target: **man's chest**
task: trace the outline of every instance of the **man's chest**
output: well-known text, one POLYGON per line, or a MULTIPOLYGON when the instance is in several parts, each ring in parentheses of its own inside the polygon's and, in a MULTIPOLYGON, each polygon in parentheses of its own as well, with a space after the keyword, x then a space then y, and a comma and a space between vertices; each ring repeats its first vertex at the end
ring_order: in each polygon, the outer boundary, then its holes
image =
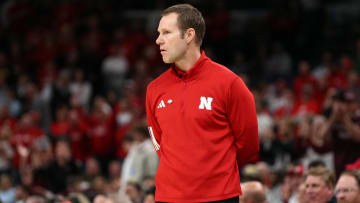
POLYGON ((201 83, 200 82, 188 83, 177 83, 169 86, 163 89, 156 99, 155 114, 155 116, 161 127, 170 124, 176 124, 173 122, 190 122, 202 124, 209 124, 218 118, 225 117, 226 115, 225 111, 226 101, 226 90, 218 87, 209 82, 201 83))

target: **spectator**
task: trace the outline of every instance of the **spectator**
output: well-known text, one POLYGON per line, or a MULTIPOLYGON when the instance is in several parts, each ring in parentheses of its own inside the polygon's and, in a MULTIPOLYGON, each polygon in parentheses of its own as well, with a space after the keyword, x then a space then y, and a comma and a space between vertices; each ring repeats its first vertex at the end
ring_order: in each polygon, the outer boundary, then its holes
POLYGON ((356 203, 360 202, 360 176, 359 171, 346 171, 341 174, 335 188, 335 194, 337 199, 337 203, 356 203))
POLYGON ((299 188, 304 186, 301 186, 304 169, 302 165, 297 165, 295 166, 290 166, 287 170, 286 174, 282 182, 281 193, 283 202, 289 202, 291 203, 299 199, 303 195, 301 189, 299 188))
POLYGON ((256 162, 255 166, 260 176, 260 181, 266 188, 266 198, 269 202, 274 203, 281 203, 281 183, 279 180, 279 175, 275 169, 271 167, 266 163, 261 161, 257 163, 256 162))
POLYGON ((107 179, 112 180, 116 179, 120 180, 121 174, 121 170, 122 166, 120 162, 116 160, 114 160, 109 163, 108 172, 108 174, 109 178, 107 179))
POLYGON ((107 89, 115 91, 117 94, 121 94, 122 89, 124 85, 124 81, 126 77, 126 75, 129 70, 129 63, 127 59, 124 54, 124 50, 122 49, 118 49, 110 56, 104 59, 102 67, 102 72, 104 75, 105 87, 106 85, 107 89))
POLYGON ((126 188, 125 192, 127 196, 128 196, 132 203, 141 203, 143 196, 141 186, 138 184, 133 182, 129 182, 126 184, 126 188))
POLYGON ((11 130, 9 124, 5 123, 0 129, 0 173, 3 172, 9 171, 11 168, 12 164, 11 162, 14 156, 14 151, 12 147, 10 146, 9 139, 11 135, 11 130))
POLYGON ((35 195, 34 196, 30 196, 28 199, 26 199, 25 203, 46 203, 46 199, 44 197, 35 195))
POLYGON ((297 141, 299 146, 300 142, 304 142, 302 147, 303 147, 305 151, 302 158, 302 162, 304 166, 310 168, 312 164, 316 163, 316 159, 317 160, 323 163, 325 167, 333 171, 335 170, 334 165, 334 153, 331 146, 326 145, 327 139, 322 136, 321 132, 322 128, 326 122, 326 118, 322 115, 316 115, 312 117, 308 117, 304 123, 299 124, 299 128, 304 129, 302 132, 298 131, 299 137, 297 141), (306 127, 303 125, 309 125, 306 127), (304 139, 302 141, 299 139, 304 139))
POLYGON ((84 107, 87 109, 89 108, 91 93, 92 95, 92 88, 91 83, 87 82, 84 78, 84 74, 82 70, 78 69, 74 71, 74 81, 70 83, 69 87, 71 95, 76 101, 79 105, 84 107))
POLYGON ((274 43, 272 47, 271 54, 267 61, 265 68, 265 70, 267 77, 268 81, 272 82, 281 78, 285 80, 288 84, 291 78, 292 64, 292 59, 290 55, 285 49, 282 44, 278 43, 274 43))
POLYGON ((67 106, 63 105, 61 105, 56 108, 55 117, 51 125, 51 133, 52 137, 57 138, 61 137, 65 137, 68 135, 69 129, 69 121, 68 110, 67 106))
POLYGON ((334 95, 332 104, 330 108, 331 109, 327 109, 329 117, 326 122, 319 128, 321 128, 319 136, 324 138, 324 141, 322 145, 331 145, 334 152, 335 167, 337 176, 344 170, 346 164, 354 162, 360 155, 360 150, 359 146, 360 138, 360 124, 359 103, 352 97, 350 92, 343 91, 339 91, 334 95))
POLYGON ((112 152, 113 146, 113 139, 112 126, 113 122, 112 113, 112 109, 103 96, 96 96, 94 102, 93 109, 89 119, 89 128, 87 132, 88 137, 90 142, 89 148, 90 154, 98 159, 103 166, 107 167, 108 162, 111 157, 110 156, 112 152))
POLYGON ((242 191, 242 195, 240 195, 239 202, 242 203, 265 203, 267 202, 266 197, 265 187, 259 182, 255 181, 249 181, 251 182, 246 182, 241 184, 242 191))
POLYGON ((310 65, 307 60, 306 62, 304 59, 304 61, 300 61, 298 65, 298 74, 295 78, 293 84, 293 89, 295 93, 295 97, 298 99, 303 91, 303 88, 305 88, 305 85, 310 85, 311 89, 315 91, 312 92, 315 93, 317 89, 317 82, 315 78, 311 75, 310 69, 310 65))
POLYGON ((115 203, 114 201, 107 197, 103 195, 97 195, 94 200, 93 202, 96 203, 115 203))
POLYGON ((30 196, 30 190, 32 190, 28 187, 23 185, 17 185, 16 188, 16 203, 25 203, 25 200, 29 198, 30 196))
POLYGON ((64 193, 66 188, 67 179, 72 175, 77 175, 81 172, 79 168, 73 160, 69 144, 67 141, 63 140, 56 142, 55 149, 55 159, 53 163, 50 165, 48 172, 50 173, 47 174, 51 184, 49 188, 54 192, 57 193, 64 193))
POLYGON ((69 201, 72 203, 90 203, 90 201, 84 194, 80 193, 70 193, 68 196, 69 201))
POLYGON ((321 59, 321 63, 314 68, 314 70, 312 70, 312 75, 318 80, 326 79, 329 73, 330 68, 332 63, 333 63, 332 58, 333 57, 331 52, 327 51, 326 51, 322 53, 321 59))
POLYGON ((124 161, 124 167, 122 173, 122 179, 123 185, 129 181, 139 184, 142 184, 145 179, 145 177, 150 176, 154 177, 157 169, 158 163, 158 158, 156 152, 155 152, 151 141, 147 134, 147 130, 146 127, 140 126, 134 129, 131 134, 134 138, 134 142, 127 156, 124 161))
POLYGON ((7 95, 7 100, 5 104, 4 104, 9 110, 9 114, 10 116, 15 118, 19 116, 21 112, 22 105, 20 101, 17 99, 15 94, 15 90, 11 89, 8 89, 6 93, 7 95))
POLYGON ((318 203, 326 203, 331 199, 333 195, 333 191, 335 183, 335 177, 333 173, 327 169, 323 167, 316 167, 309 169, 305 176, 304 182, 305 192, 305 201, 311 203, 311 202, 318 203))
POLYGON ((101 176, 102 172, 98 160, 92 157, 91 157, 87 159, 85 163, 85 172, 84 177, 86 182, 90 183, 96 178, 94 177, 101 176))
POLYGON ((93 180, 91 184, 92 188, 91 186, 92 191, 96 194, 101 194, 106 192, 107 186, 107 180, 102 176, 96 176, 93 180))
POLYGON ((15 187, 14 187, 10 176, 6 174, 2 174, 0 177, 0 201, 3 203, 11 203, 15 202, 15 191, 16 191, 15 187))
POLYGON ((87 148, 88 144, 89 141, 87 135, 86 137, 86 133, 89 127, 88 128, 88 124, 86 121, 85 116, 81 110, 79 109, 73 109, 69 111, 69 112, 67 121, 69 125, 68 133, 66 135, 69 139, 70 144, 74 159, 79 162, 84 163, 90 152, 87 148))
POLYGON ((152 187, 145 192, 144 203, 155 203, 155 186, 152 187))

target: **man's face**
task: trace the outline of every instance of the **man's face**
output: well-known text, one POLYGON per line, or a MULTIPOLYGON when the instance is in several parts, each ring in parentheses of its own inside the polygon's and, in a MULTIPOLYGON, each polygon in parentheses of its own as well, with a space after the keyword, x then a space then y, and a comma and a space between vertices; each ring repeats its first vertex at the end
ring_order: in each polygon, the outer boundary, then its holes
POLYGON ((181 31, 179 28, 177 20, 178 14, 174 13, 170 13, 162 17, 159 24, 158 29, 159 35, 156 41, 156 42, 160 47, 161 54, 164 62, 167 63, 172 63, 177 62, 182 59, 185 53, 187 46, 187 45, 186 41, 182 35, 181 31))
POLYGON ((306 179, 304 185, 305 183, 305 199, 310 203, 325 203, 331 198, 332 194, 332 189, 326 186, 325 182, 322 180, 320 176, 313 176, 309 175, 306 179))
POLYGON ((337 201, 339 203, 356 203, 360 202, 360 193, 359 188, 357 184, 356 180, 353 176, 347 175, 342 175, 339 179, 336 186, 335 190, 337 201))

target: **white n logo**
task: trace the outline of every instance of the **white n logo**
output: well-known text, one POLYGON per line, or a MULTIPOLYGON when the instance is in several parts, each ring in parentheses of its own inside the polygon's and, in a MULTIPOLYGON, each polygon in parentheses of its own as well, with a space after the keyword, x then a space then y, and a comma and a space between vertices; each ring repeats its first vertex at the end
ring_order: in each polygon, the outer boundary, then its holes
POLYGON ((200 98, 200 102, 199 109, 203 109, 206 108, 206 110, 212 110, 211 104, 213 100, 213 98, 211 97, 207 97, 201 96, 200 98))

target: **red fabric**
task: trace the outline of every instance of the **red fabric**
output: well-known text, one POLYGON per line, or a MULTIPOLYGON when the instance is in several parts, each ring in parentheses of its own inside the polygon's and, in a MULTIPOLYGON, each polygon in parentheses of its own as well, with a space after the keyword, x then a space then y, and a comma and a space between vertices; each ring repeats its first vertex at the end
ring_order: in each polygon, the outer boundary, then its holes
POLYGON ((358 159, 353 163, 349 164, 346 165, 346 170, 350 171, 353 170, 360 170, 360 158, 358 159))
POLYGON ((203 202, 227 199, 241 194, 238 166, 243 164, 257 155, 259 147, 257 120, 253 96, 239 77, 223 66, 213 62, 203 54, 191 70, 186 73, 179 73, 174 66, 150 83, 147 90, 146 107, 149 129, 152 140, 160 159, 159 167, 156 176, 156 191, 155 200, 163 202, 203 202), (201 97, 212 98, 211 108, 200 105, 201 97))
POLYGON ((55 122, 51 124, 51 132, 53 136, 67 136, 67 134, 69 130, 69 125, 68 121, 65 121, 61 122, 55 122))
POLYGON ((136 32, 129 34, 127 38, 125 39, 123 44, 122 45, 123 50, 124 48, 125 54, 129 62, 130 67, 134 67, 135 64, 138 59, 138 56, 139 50, 146 46, 150 41, 146 34, 143 32, 136 32))
POLYGON ((127 107, 124 109, 120 103, 116 103, 118 104, 115 104, 113 109, 114 109, 113 119, 116 124, 115 135, 114 141, 116 146, 116 154, 117 158, 124 160, 128 152, 123 148, 123 141, 126 134, 127 133, 131 130, 132 127, 135 122, 135 118, 131 118, 133 119, 128 123, 121 125, 120 124, 116 122, 118 116, 120 116, 123 111, 127 109, 130 107, 127 107))
POLYGON ((24 129, 16 129, 14 133, 11 137, 10 139, 10 143, 13 145, 23 145, 27 147, 30 147, 35 139, 45 134, 44 133, 39 127, 30 127, 32 128, 24 129))
POLYGON ((345 73, 341 71, 337 71, 335 72, 331 72, 328 77, 328 79, 329 87, 333 87, 339 89, 345 89, 347 87, 348 83, 347 78, 345 73))
POLYGON ((124 149, 123 145, 123 141, 126 134, 128 132, 131 130, 131 126, 129 125, 122 127, 117 129, 115 135, 116 150, 116 154, 117 158, 121 159, 121 160, 125 159, 126 155, 127 155, 127 151, 124 149))
POLYGON ((10 138, 10 143, 13 148, 15 152, 15 156, 13 158, 13 165, 18 168, 19 166, 20 156, 17 151, 17 147, 21 145, 25 147, 30 148, 33 144, 36 139, 44 135, 44 132, 38 127, 34 126, 26 129, 18 129, 20 128, 15 129, 13 134, 10 138))
POLYGON ((72 152, 72 154, 75 160, 83 161, 87 160, 86 159, 89 155, 88 145, 88 141, 85 136, 87 131, 88 127, 86 123, 80 119, 77 123, 73 123, 71 126, 70 124, 68 134, 70 141, 70 145, 72 152))
POLYGON ((8 116, 4 118, 0 118, 0 130, 4 125, 8 125, 12 131, 13 131, 16 125, 17 121, 16 119, 9 116, 8 116))
POLYGON ((104 118, 96 114, 95 114, 90 117, 90 118, 88 134, 90 143, 90 146, 89 151, 90 149, 92 155, 97 156, 103 156, 107 155, 111 152, 112 146, 112 135, 113 137, 112 132, 111 126, 112 122, 110 117, 106 117, 104 118))
POLYGON ((319 114, 321 110, 321 105, 320 107, 319 101, 315 100, 316 99, 312 99, 308 101, 303 101, 299 100, 295 101, 292 111, 292 115, 296 115, 313 114, 319 114))
POLYGON ((304 86, 308 84, 311 85, 311 86, 315 93, 316 90, 317 92, 317 87, 318 87, 316 79, 312 76, 308 74, 308 75, 299 76, 295 78, 293 86, 293 89, 295 93, 296 98, 299 98, 303 90, 304 86))

